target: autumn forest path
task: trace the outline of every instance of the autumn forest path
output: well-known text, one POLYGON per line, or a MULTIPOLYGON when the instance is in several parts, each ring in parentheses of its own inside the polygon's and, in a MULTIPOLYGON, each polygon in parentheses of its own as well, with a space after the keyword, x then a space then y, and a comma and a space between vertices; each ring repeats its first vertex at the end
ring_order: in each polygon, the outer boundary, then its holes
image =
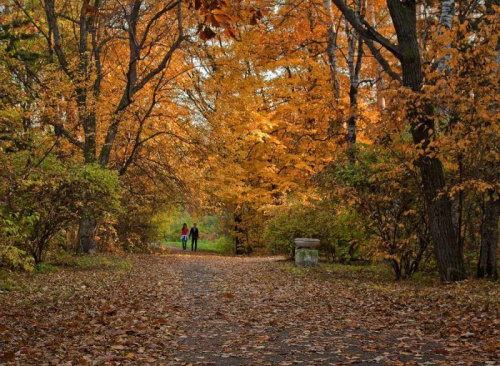
POLYGON ((46 275, 35 287, 0 297, 0 356, 14 364, 62 364, 157 364, 176 365, 195 364, 236 365, 277 364, 281 365, 376 364, 451 364, 471 358, 493 364, 500 360, 494 352, 486 353, 470 338, 452 342, 440 335, 439 328, 442 315, 433 308, 432 302, 417 294, 405 300, 395 300, 377 288, 377 284, 336 275, 324 269, 301 270, 274 258, 238 258, 203 255, 172 254, 164 256, 131 256, 133 269, 84 271, 63 271, 46 275))

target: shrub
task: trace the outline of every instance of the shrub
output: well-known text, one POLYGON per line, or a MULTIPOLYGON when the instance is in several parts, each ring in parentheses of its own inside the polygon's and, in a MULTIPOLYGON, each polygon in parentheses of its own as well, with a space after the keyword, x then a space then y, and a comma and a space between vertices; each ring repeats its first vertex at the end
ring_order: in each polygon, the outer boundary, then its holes
POLYGON ((349 263, 353 260, 357 260, 361 253, 367 253, 365 243, 368 239, 368 235, 365 229, 365 221, 360 217, 356 211, 348 208, 341 208, 333 218, 328 227, 327 238, 327 246, 326 250, 331 254, 333 260, 336 260, 341 263, 349 263))
POLYGON ((306 207, 299 205, 295 205, 279 212, 267 223, 264 236, 270 252, 274 254, 282 254, 293 257, 295 246, 294 239, 300 237, 316 238, 320 240, 320 249, 330 255, 332 259, 345 263, 357 258, 359 253, 359 244, 365 235, 358 217, 353 211, 340 209, 334 210, 331 205, 323 202, 316 205, 306 207))
POLYGON ((366 151, 360 150, 359 164, 352 166, 337 165, 333 170, 333 174, 337 183, 343 187, 343 194, 352 198, 352 208, 365 218, 366 224, 364 228, 368 234, 367 246, 375 258, 380 258, 389 262, 394 272, 396 279, 411 277, 419 268, 421 264, 428 256, 430 244, 430 237, 419 179, 415 179, 416 175, 407 164, 398 163, 389 156, 382 154, 373 155, 375 151, 368 149, 366 151))
POLYGON ((10 245, 5 246, 0 246, 0 268, 6 268, 12 270, 16 270, 29 271, 29 272, 34 271, 35 265, 34 261, 25 251, 10 245))
POLYGON ((277 214, 271 219, 266 226, 264 237, 267 243, 269 251, 274 254, 283 254, 290 257, 294 257, 294 247, 295 249, 294 239, 298 237, 312 237, 317 238, 316 221, 312 218, 313 210, 304 208, 299 206, 295 206, 277 214))
POLYGON ((116 174, 93 165, 69 164, 63 164, 57 157, 47 156, 43 162, 31 170, 29 174, 15 171, 18 175, 14 178, 11 186, 8 190, 9 199, 6 204, 0 207, 0 218, 4 233, 10 244, 29 253, 37 264, 43 260, 43 255, 53 238, 71 223, 77 222, 83 207, 97 219, 101 219, 117 210, 119 201, 118 186, 118 178, 116 174))
POLYGON ((218 236, 214 243, 217 252, 227 254, 235 254, 235 244, 231 237, 227 236, 218 236))

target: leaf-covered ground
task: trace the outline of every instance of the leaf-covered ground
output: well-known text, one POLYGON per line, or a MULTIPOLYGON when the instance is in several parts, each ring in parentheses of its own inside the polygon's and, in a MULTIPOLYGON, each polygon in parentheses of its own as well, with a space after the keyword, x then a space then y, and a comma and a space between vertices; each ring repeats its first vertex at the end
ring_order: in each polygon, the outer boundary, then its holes
POLYGON ((420 285, 413 283, 395 283, 379 279, 375 272, 350 270, 324 265, 314 269, 298 269, 289 263, 270 258, 237 258, 202 255, 171 254, 163 256, 131 256, 132 267, 107 267, 82 270, 67 269, 35 276, 25 285, 0 295, 0 362, 23 365, 136 364, 292 365, 365 364, 500 364, 500 292, 498 284, 472 281, 449 285, 420 285))

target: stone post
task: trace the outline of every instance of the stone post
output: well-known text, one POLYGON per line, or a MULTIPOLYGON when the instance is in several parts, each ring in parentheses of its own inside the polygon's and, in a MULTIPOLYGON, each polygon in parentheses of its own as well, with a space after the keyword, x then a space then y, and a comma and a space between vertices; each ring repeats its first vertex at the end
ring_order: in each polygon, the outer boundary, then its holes
POLYGON ((295 241, 296 248, 295 251, 295 264, 298 266, 316 266, 318 262, 319 252, 315 248, 319 246, 320 242, 319 239, 301 238, 296 238, 295 241))

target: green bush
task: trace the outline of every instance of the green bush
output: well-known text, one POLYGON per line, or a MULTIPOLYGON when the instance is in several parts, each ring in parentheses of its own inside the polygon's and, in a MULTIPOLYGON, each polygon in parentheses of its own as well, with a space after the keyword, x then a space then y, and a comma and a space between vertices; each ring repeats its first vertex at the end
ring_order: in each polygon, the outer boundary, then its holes
MULTIPOLYGON (((9 199, 0 208, 0 224, 2 232, 3 241, 30 254, 36 263, 40 263, 49 245, 58 234, 72 223, 76 223, 83 212, 90 214, 97 220, 101 220, 107 216, 111 215, 119 209, 119 186, 117 173, 102 169, 96 165, 84 165, 77 163, 64 163, 55 156, 48 156, 37 166, 32 168, 28 174, 20 168, 13 168, 10 178, 12 182, 8 187, 2 187, 7 191, 9 199)), ((18 156, 21 162, 23 158, 18 156)))
POLYGON ((34 270, 35 266, 34 261, 25 251, 10 245, 5 246, 0 246, 0 268, 4 268, 12 270, 17 270, 26 271, 30 272, 34 270))
POLYGON ((220 236, 215 240, 214 245, 216 249, 217 252, 225 254, 235 254, 235 246, 234 242, 232 238, 228 236, 220 236))
POLYGON ((50 265, 60 267, 68 267, 85 270, 110 267, 110 268, 131 269, 133 265, 128 261, 118 256, 106 255, 89 255, 69 253, 61 249, 54 251, 48 260, 50 265))
POLYGON ((419 180, 415 178, 415 172, 411 170, 412 164, 405 164, 399 156, 397 159, 370 146, 359 149, 358 162, 355 166, 335 165, 330 169, 330 174, 341 188, 342 196, 350 198, 350 205, 365 222, 363 229, 367 234, 366 246, 374 259, 382 259, 388 262, 393 269, 396 279, 408 278, 418 271, 428 257, 431 245, 430 230, 419 180))
POLYGON ((368 236, 365 230, 365 224, 360 216, 354 210, 348 209, 344 209, 334 216, 328 227, 328 242, 326 250, 332 255, 332 258, 337 260, 341 263, 349 263, 353 260, 357 260, 360 253, 367 253, 363 245, 368 236))
POLYGON ((359 244, 365 236, 359 217, 354 212, 349 210, 336 212, 329 204, 322 203, 307 207, 296 205, 280 212, 267 222, 264 236, 269 250, 272 254, 282 254, 293 257, 295 246, 294 239, 301 237, 315 238, 320 240, 320 249, 339 262, 346 263, 357 258, 359 244))

